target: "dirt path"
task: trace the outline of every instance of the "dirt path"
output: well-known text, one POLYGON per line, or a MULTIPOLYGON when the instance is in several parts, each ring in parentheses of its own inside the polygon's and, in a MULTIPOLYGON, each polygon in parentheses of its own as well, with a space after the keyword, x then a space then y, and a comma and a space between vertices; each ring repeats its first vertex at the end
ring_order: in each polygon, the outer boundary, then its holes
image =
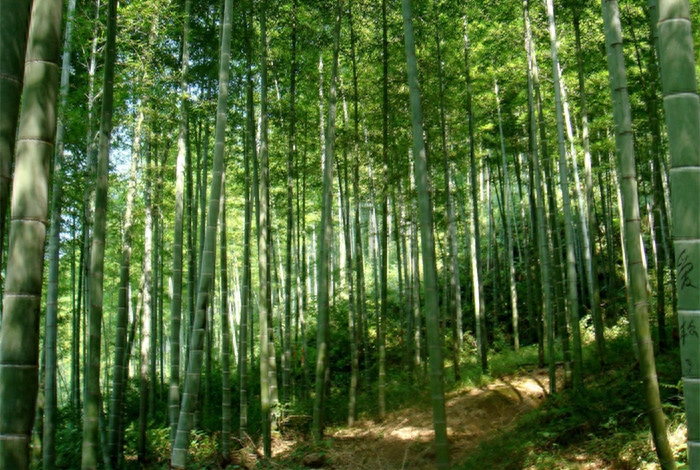
MULTIPOLYGON (((417 406, 390 413, 382 423, 366 420, 359 421, 354 428, 343 428, 327 435, 332 441, 332 448, 326 452, 326 467, 338 470, 361 469, 381 470, 408 469, 416 470, 431 469, 435 467, 435 455, 432 443, 433 433, 431 409, 417 406)), ((536 371, 530 374, 502 378, 483 388, 462 389, 451 392, 446 396, 447 430, 451 446, 451 455, 453 462, 460 462, 469 451, 495 432, 505 429, 515 421, 518 416, 538 406, 546 396, 549 381, 546 371, 536 371)))

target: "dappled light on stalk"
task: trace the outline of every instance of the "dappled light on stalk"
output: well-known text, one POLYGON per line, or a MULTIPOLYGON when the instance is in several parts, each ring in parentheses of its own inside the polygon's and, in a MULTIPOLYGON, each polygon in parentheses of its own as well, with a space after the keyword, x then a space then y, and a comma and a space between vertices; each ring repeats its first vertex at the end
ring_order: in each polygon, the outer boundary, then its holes
MULTIPOLYGON (((14 92, 6 84, 6 80, 22 82, 21 76, 5 75, 8 71, 21 68, 24 55, 4 50, 5 43, 23 45, 23 38, 10 38, 6 35, 26 34, 26 14, 31 6, 32 15, 44 21, 31 24, 26 49, 25 81, 17 136, 15 178, 12 190, 9 243, 4 290, 2 327, 0 331, 0 468, 26 470, 30 468, 31 457, 29 451, 38 390, 39 366, 40 313, 43 282, 43 262, 46 236, 49 170, 55 138, 60 32, 62 21, 62 2, 58 0, 38 0, 31 4, 20 2, 14 7, 23 11, 5 11, 8 2, 0 3, 2 19, 0 38, 0 109, 2 124, 8 117, 14 120, 10 127, 13 134, 16 121, 15 97, 6 96, 14 92), (7 98, 12 105, 5 108, 7 98), (20 23, 5 24, 7 20, 20 23)), ((0 191, 0 200, 3 231, 7 202, 4 184, 0 191)), ((5 165, 11 162, 11 154, 0 155, 5 165)), ((3 130, 0 146, 5 146, 7 136, 3 130)), ((0 231, 1 241, 4 248, 4 234, 0 231)))

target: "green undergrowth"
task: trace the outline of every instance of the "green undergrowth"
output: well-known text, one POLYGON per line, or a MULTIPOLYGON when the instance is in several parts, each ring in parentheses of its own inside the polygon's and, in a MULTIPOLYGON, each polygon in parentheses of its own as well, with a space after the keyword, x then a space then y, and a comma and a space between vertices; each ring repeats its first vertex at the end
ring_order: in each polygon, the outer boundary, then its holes
MULTIPOLYGON (((482 443, 456 468, 465 469, 497 468, 502 469, 646 469, 658 468, 657 459, 652 446, 648 422, 646 417, 639 366, 627 335, 619 334, 607 341, 608 363, 601 368, 593 354, 593 344, 586 346, 584 363, 586 380, 584 390, 578 391, 566 389, 548 397, 541 406, 523 415, 510 426, 482 443)), ((657 369, 663 406, 667 416, 670 439, 680 468, 685 464, 685 432, 678 351, 674 350, 657 356, 657 369)))
MULTIPOLYGON (((543 400, 539 407, 523 414, 495 434, 488 435, 463 460, 454 464, 454 469, 646 469, 657 468, 646 416, 639 369, 629 337, 628 327, 623 320, 607 330, 607 364, 601 367, 596 355, 592 332, 587 326, 583 328, 585 389, 581 391, 561 390, 543 400)), ((235 453, 226 461, 221 453, 220 412, 215 406, 202 423, 201 430, 193 431, 187 470, 253 468, 308 468, 301 463, 309 454, 328 455, 328 462, 333 462, 334 439, 327 439, 316 445, 312 444, 310 434, 311 401, 309 394, 281 410, 283 426, 275 436, 283 436, 290 446, 269 464, 260 462, 258 378, 252 366, 250 379, 249 440, 234 440, 235 453)), ((489 371, 484 375, 474 350, 466 348, 460 362, 460 379, 456 382, 452 363, 446 356, 445 390, 456 394, 467 393, 473 388, 484 388, 500 378, 541 374, 537 346, 529 345, 515 352, 508 348, 493 349, 489 357, 489 371)), ((148 457, 146 462, 138 463, 136 453, 137 393, 133 383, 127 397, 124 469, 168 469, 169 434, 164 414, 151 419, 148 434, 148 457)), ((680 466, 685 463, 685 431, 678 349, 656 356, 657 368, 664 409, 668 417, 669 434, 680 466)), ((431 408, 427 374, 408 372, 403 365, 400 349, 387 350, 387 413, 400 412, 411 407, 431 408)), ((326 407, 328 431, 336 431, 346 426, 348 371, 338 351, 334 356, 336 367, 326 407)), ((63 410, 58 439, 58 468, 74 468, 80 457, 81 429, 78 424, 78 417, 63 410)), ((359 419, 376 420, 378 412, 376 380, 377 369, 373 364, 361 375, 357 406, 359 419)), ((563 354, 558 346, 555 359, 560 370, 563 354)), ((221 401, 215 386, 210 401, 215 404, 221 401)), ((237 429, 238 417, 234 411, 232 426, 237 429)), ((465 338, 465 344, 473 345, 473 338, 465 338)))

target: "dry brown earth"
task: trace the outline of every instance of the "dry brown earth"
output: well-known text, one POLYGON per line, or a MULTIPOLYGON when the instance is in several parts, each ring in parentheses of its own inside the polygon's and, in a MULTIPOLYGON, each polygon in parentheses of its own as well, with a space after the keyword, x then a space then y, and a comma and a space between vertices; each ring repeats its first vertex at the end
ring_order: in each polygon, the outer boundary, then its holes
MULTIPOLYGON (((332 445, 322 454, 324 467, 339 470, 426 470, 435 468, 433 443, 432 413, 430 407, 415 405, 390 413, 382 423, 367 419, 359 420, 353 428, 341 428, 327 433, 332 445)), ((462 461, 468 452, 484 440, 512 425, 520 415, 537 407, 546 397, 549 386, 549 381, 546 370, 539 370, 530 374, 501 378, 482 388, 464 388, 452 391, 446 397, 447 421, 452 461, 456 463, 462 461)), ((277 439, 274 452, 277 457, 288 457, 295 443, 277 439)))

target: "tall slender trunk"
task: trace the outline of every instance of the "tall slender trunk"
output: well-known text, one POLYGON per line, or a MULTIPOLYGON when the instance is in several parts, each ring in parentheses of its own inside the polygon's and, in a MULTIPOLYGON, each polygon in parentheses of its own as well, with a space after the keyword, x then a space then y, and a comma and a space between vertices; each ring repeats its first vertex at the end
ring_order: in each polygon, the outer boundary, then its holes
POLYGON ((633 141, 631 111, 627 89, 625 64, 622 48, 622 33, 617 0, 603 0, 603 11, 610 76, 610 87, 613 100, 615 128, 615 140, 618 153, 620 173, 619 178, 622 197, 622 217, 624 217, 624 238, 629 274, 629 294, 639 354, 640 369, 644 386, 644 391, 653 439, 662 468, 667 469, 675 469, 675 459, 667 438, 666 421, 661 405, 648 316, 647 279, 641 235, 636 167, 633 141))
POLYGON ((182 306, 183 264, 184 192, 186 163, 189 146, 189 120, 187 90, 188 84, 189 56, 189 27, 191 4, 191 0, 185 0, 185 11, 183 27, 180 78, 180 87, 181 97, 179 105, 179 119, 178 148, 176 164, 175 197, 175 214, 173 238, 173 258, 171 316, 170 347, 171 351, 170 372, 170 379, 168 401, 170 436, 171 445, 174 442, 180 403, 180 375, 181 359, 180 346, 182 306))
MULTIPOLYGON (((156 289, 160 294, 157 299, 157 315, 158 335, 156 347, 157 347, 158 382, 156 400, 163 400, 167 395, 165 385, 165 367, 166 357, 165 350, 166 346, 165 333, 164 311, 165 287, 165 268, 164 222, 162 211, 162 207, 159 207, 158 216, 158 236, 157 240, 158 266, 158 281, 156 289)), ((163 172, 169 152, 170 139, 168 138, 164 150, 157 182, 157 200, 162 202, 163 196, 163 172)), ((165 410, 168 411, 167 400, 165 410)))
POLYGON ((585 88, 585 74, 581 44, 580 23, 581 8, 574 5, 574 28, 577 57, 578 80, 581 111, 581 124, 584 155, 586 206, 586 214, 580 215, 587 218, 590 237, 588 246, 590 262, 590 268, 587 272, 591 300, 590 304, 591 314, 594 324, 594 331, 599 363, 603 366, 606 362, 604 327, 601 306, 600 288, 598 277, 598 257, 595 244, 595 235, 598 230, 598 223, 596 219, 595 205, 593 189, 592 162, 590 147, 588 120, 588 109, 585 88))
POLYGON ((466 101, 466 108, 468 124, 469 146, 470 182, 472 209, 472 238, 471 261, 476 335, 482 372, 486 373, 488 369, 488 345, 483 284, 482 279, 481 250, 481 243, 479 219, 478 177, 475 154, 475 142, 473 116, 469 53, 468 26, 466 15, 463 19, 465 54, 465 77, 467 90, 466 101))
MULTIPOLYGON (((195 273, 195 279, 199 279, 203 255, 206 226, 206 196, 207 172, 209 153, 210 129, 206 117, 200 121, 200 139, 197 158, 196 185, 195 191, 199 201, 193 200, 194 214, 193 220, 194 224, 193 232, 195 265, 199 268, 195 273)), ((195 405, 194 418, 194 427, 201 427, 203 410, 208 410, 211 383, 209 371, 209 335, 210 323, 208 319, 209 314, 207 305, 204 318, 204 341, 203 346, 205 355, 203 359, 204 363, 204 385, 199 385, 202 395, 195 405)), ((211 100, 211 83, 208 79, 205 84, 205 95, 211 100)), ((195 306, 191 313, 191 325, 195 322, 194 318, 197 314, 196 299, 195 306)))
POLYGON ((239 438, 244 439, 247 432, 248 410, 248 333, 248 324, 251 318, 251 300, 250 296, 251 282, 250 250, 252 207, 250 193, 250 160, 251 146, 254 146, 254 136, 249 135, 249 128, 246 132, 246 148, 244 152, 244 229, 243 276, 241 290, 241 305, 239 331, 238 371, 239 377, 239 438))
MULTIPOLYGON (((587 290, 592 299, 592 269, 590 255, 591 248, 587 214, 583 191, 581 185, 578 164, 578 160, 574 138, 574 134, 566 91, 566 86, 563 80, 560 80, 560 87, 564 122, 566 137, 569 143, 569 154, 571 158, 571 165, 573 172, 573 176, 574 184, 573 193, 578 204, 578 223, 574 227, 574 244, 578 259, 582 259, 582 263, 576 263, 578 277, 586 280, 581 286, 581 292, 583 293, 587 290), (581 248, 581 240, 583 243, 583 248, 581 248)), ((585 101, 585 88, 582 92, 585 101)), ((561 77, 561 67, 559 67, 559 73, 561 77)), ((572 209, 572 217, 576 214, 572 209)), ((581 295, 585 298, 585 294, 581 295)))
POLYGON ((410 238, 411 244, 411 254, 413 275, 412 286, 412 312, 414 333, 413 340, 414 351, 412 361, 414 371, 418 374, 422 373, 423 357, 422 331, 423 325, 421 307, 421 277, 418 241, 418 234, 415 210, 411 210, 412 214, 410 223, 411 229, 411 234, 410 238))
POLYGON ((294 193, 294 159, 296 151, 295 145, 296 107, 296 82, 297 66, 296 59, 297 37, 296 0, 293 0, 291 50, 290 83, 289 131, 287 169, 287 222, 286 245, 286 272, 285 281, 284 356, 283 389, 283 402, 287 403, 290 399, 292 350, 291 345, 292 287, 292 263, 293 251, 292 247, 294 223, 293 199, 294 193))
MULTIPOLYGON (((309 290, 308 285, 308 272, 306 230, 306 178, 307 156, 306 151, 303 154, 300 170, 302 175, 301 206, 301 210, 297 211, 299 215, 297 222, 299 227, 298 231, 301 261, 299 270, 300 272, 300 287, 301 299, 299 307, 299 327, 300 331, 301 347, 302 391, 301 396, 306 399, 310 388, 310 382, 307 352, 306 325, 306 320, 305 316, 307 311, 309 290)), ((297 202, 299 205, 299 200, 297 197, 297 202)))
MULTIPOLYGON (((189 356, 190 334, 193 321, 196 302, 196 283, 197 279, 196 260, 196 240, 195 236, 196 226, 196 205, 194 197, 195 192, 194 183, 194 169, 196 165, 193 161, 193 156, 191 150, 186 152, 185 199, 185 210, 187 218, 186 234, 187 240, 187 305, 182 337, 185 344, 183 351, 184 365, 186 368, 186 360, 189 356)), ((195 145, 196 147, 198 123, 195 121, 194 127, 195 145)), ((185 371, 181 366, 181 373, 185 371)))
MULTIPOLYGON (((295 184, 297 195, 295 202, 295 206, 297 215, 295 223, 295 244, 294 249, 295 281, 294 330, 293 348, 296 359, 293 366, 295 377, 301 376, 301 380, 297 381, 293 381, 293 396, 304 399, 307 386, 304 382, 303 369, 305 361, 304 352, 304 346, 301 342, 302 326, 304 318, 303 281, 303 261, 301 252, 302 236, 301 231, 303 230, 301 222, 303 215, 301 211, 301 201, 302 197, 301 182, 302 177, 297 177, 295 184)), ((299 158, 295 163, 295 169, 297 176, 302 171, 299 158)))
POLYGON ((518 299, 515 278, 515 266, 513 254, 513 232, 511 220, 511 193, 504 135, 501 114, 501 110, 498 85, 496 80, 494 86, 497 104, 497 110, 501 148, 501 160, 503 189, 503 209, 506 241, 505 245, 506 255, 508 262, 509 289, 512 314, 512 323, 514 348, 517 352, 520 346, 519 331, 518 299))
POLYGON ((425 143, 423 139, 423 122, 420 92, 418 85, 418 74, 413 29, 413 21, 410 0, 402 0, 402 9, 407 66, 412 122, 414 168, 418 201, 424 276, 425 308, 430 368, 430 382, 437 465, 437 469, 447 469, 450 465, 449 450, 446 429, 446 420, 444 396, 443 367, 439 321, 439 314, 435 249, 433 229, 433 212, 430 196, 425 143))
MULTIPOLYGON (((367 332, 367 317, 365 267, 364 263, 365 257, 362 229, 362 217, 360 201, 359 164, 359 159, 356 159, 353 178, 354 212, 355 262, 355 267, 357 282, 357 318, 356 325, 357 329, 358 353, 358 371, 364 367, 365 385, 369 383, 368 373, 369 369, 369 342, 367 332)), ((358 377, 358 387, 360 382, 358 377)))
MULTIPOLYGON (((143 305, 139 312, 141 335, 139 381, 139 411, 137 448, 139 463, 144 464, 146 460, 146 453, 148 417, 150 405, 149 397, 153 392, 154 383, 150 374, 150 361, 152 350, 152 344, 151 339, 154 335, 152 318, 153 308, 152 300, 154 295, 153 284, 153 239, 152 178, 153 173, 152 166, 151 149, 148 149, 145 170, 145 182, 144 199, 145 203, 144 240, 141 287, 143 305)), ((139 118, 143 118, 142 113, 139 118)))
POLYGON ((82 451, 82 470, 97 469, 99 450, 99 430, 98 419, 101 412, 100 385, 100 374, 101 336, 103 301, 103 273, 105 248, 109 157, 112 123, 114 75, 116 51, 117 0, 109 0, 108 4, 107 41, 105 49, 105 58, 99 150, 96 173, 95 206, 92 247, 90 253, 90 287, 89 299, 90 303, 88 357, 87 368, 82 451))
MULTIPOLYGON (((658 62, 657 58, 658 44, 657 24, 658 18, 656 0, 648 0, 648 7, 650 23, 650 34, 649 41, 654 46, 649 49, 649 64, 647 68, 648 81, 645 90, 645 101, 648 117, 652 163, 653 232, 656 248, 655 252, 656 282, 656 311, 658 334, 658 352, 664 352, 668 347, 668 342, 666 320, 666 285, 665 278, 667 265, 670 270, 672 285, 675 285, 673 255, 669 256, 671 248, 668 244, 670 237, 668 231, 668 213, 666 209, 666 201, 663 178, 664 170, 662 163, 663 154, 661 149, 662 143, 658 90, 661 88, 658 62)), ((641 68, 641 54, 636 46, 638 61, 641 68)), ((675 299, 675 289, 671 288, 672 294, 675 299)), ((672 311, 676 310, 674 302, 672 311)))
POLYGON ((187 453, 195 406, 198 398, 202 367, 206 312, 209 305, 214 273, 214 252, 216 244, 216 233, 218 221, 224 159, 224 150, 226 126, 232 20, 233 12, 233 0, 225 0, 224 19, 221 36, 217 108, 213 165, 203 255, 200 266, 195 318, 192 325, 188 358, 183 395, 175 441, 171 453, 171 468, 176 469, 185 469, 187 453))
MULTIPOLYGON (((87 344, 85 333, 85 321, 87 314, 88 266, 90 255, 90 235, 94 196, 94 183, 98 150, 99 133, 95 134, 93 128, 93 117, 96 99, 98 95, 95 90, 95 79, 98 57, 98 40, 101 35, 100 20, 101 0, 96 0, 93 21, 93 33, 91 43, 90 61, 88 67, 87 116, 86 148, 87 160, 87 171, 85 177, 85 188, 83 200, 82 241, 78 280, 78 291, 77 308, 74 312, 72 334, 71 389, 71 400, 76 411, 80 408, 81 386, 80 381, 81 345, 87 344)), ((86 354, 84 346, 82 357, 84 367, 86 354)))
POLYGON ((313 421, 311 430, 313 434, 314 441, 318 442, 323 438, 324 418, 323 412, 326 395, 326 377, 329 369, 330 329, 329 322, 330 298, 330 257, 333 240, 332 202, 333 198, 333 162, 335 150, 335 123, 338 82, 338 60, 340 45, 340 33, 342 6, 342 0, 337 0, 334 14, 335 20, 333 36, 333 61, 331 65, 331 86, 328 95, 328 126, 325 136, 325 149, 323 165, 323 197, 321 205, 321 219, 317 265, 318 273, 318 308, 316 348, 316 378, 313 411, 313 421))
POLYGON ((345 268, 346 289, 348 293, 348 329, 350 348, 351 371, 350 384, 348 396, 348 418, 347 422, 350 427, 354 426, 356 415, 356 401, 357 379, 356 359, 357 355, 356 328, 355 324, 356 320, 355 285, 353 277, 353 266, 349 188, 348 165, 347 151, 344 151, 342 173, 339 167, 338 176, 341 199, 340 204, 344 235, 345 257, 346 261, 345 268), (339 177, 342 174, 344 178, 339 177))
POLYGON ((387 0, 382 0, 382 49, 383 71, 382 132, 382 170, 383 182, 381 192, 381 209, 382 215, 380 259, 380 306, 377 333, 379 355, 378 360, 378 391, 379 419, 384 420, 386 412, 386 332, 387 310, 387 271, 388 255, 387 250, 388 228, 387 189, 389 182, 388 169, 389 165, 388 130, 388 100, 383 96, 387 92, 386 77, 389 58, 388 54, 387 23, 387 0))
MULTIPOLYGON (((350 213, 350 191, 348 186, 347 193, 347 222, 348 226, 347 237, 353 240, 355 249, 354 256, 348 256, 348 263, 355 263, 348 266, 348 280, 352 280, 353 270, 356 277, 355 290, 356 294, 350 302, 349 329, 351 348, 351 370, 349 400, 348 425, 353 427, 357 414, 356 410, 357 392, 359 377, 359 354, 361 331, 361 321, 363 314, 363 286, 362 259, 361 233, 359 225, 359 147, 359 102, 357 72, 356 39, 355 27, 351 3, 349 8, 350 36, 351 48, 353 98, 354 111, 353 115, 354 147, 353 181, 354 217, 350 213), (350 221, 354 219, 354 239, 351 235, 350 221)), ((352 254, 352 243, 348 242, 347 249, 352 254)), ((350 292, 354 293, 351 285, 350 292)))
POLYGON ((325 134, 325 149, 323 167, 321 218, 319 240, 319 253, 317 261, 318 281, 317 354, 315 372, 315 392, 313 406, 313 413, 312 432, 314 441, 318 442, 323 438, 324 424, 324 407, 326 396, 326 379, 329 368, 329 339, 330 335, 329 324, 330 296, 330 258, 332 246, 332 189, 333 167, 335 144, 335 127, 337 92, 339 51, 342 5, 342 0, 337 0, 334 14, 333 57, 331 72, 331 81, 328 104, 328 117, 327 130, 325 134))
MULTIPOLYGON (((548 231, 547 243, 550 254, 550 265, 552 274, 548 279, 552 283, 553 317, 551 324, 554 329, 554 318, 557 318, 560 341, 564 358, 565 380, 565 386, 571 386, 571 352, 566 315, 565 297, 563 284, 565 277, 562 271, 562 246, 560 225, 557 216, 556 190, 552 180, 552 167, 551 156, 547 144, 547 125, 544 113, 540 87, 539 69, 536 52, 533 46, 533 52, 531 56, 531 73, 534 96, 534 104, 536 108, 540 143, 539 152, 541 156, 540 162, 544 178, 545 194, 547 201, 542 201, 543 207, 547 207, 548 231)), ((550 381, 550 388, 555 387, 557 383, 550 381)), ((552 344, 554 340, 554 334, 552 330, 552 344)), ((554 348, 553 344, 547 348, 554 348)))
POLYGON ((269 188, 267 106, 267 59, 266 2, 263 1, 260 8, 260 54, 260 146, 258 156, 258 202, 257 213, 259 284, 258 307, 260 338, 260 365, 261 407, 264 457, 268 460, 271 456, 271 422, 272 402, 270 380, 270 363, 273 359, 270 355, 270 331, 273 326, 270 320, 270 274, 269 265, 270 261, 269 244, 268 204, 269 188))
POLYGON ((73 266, 74 275, 77 279, 77 287, 74 282, 76 301, 71 316, 71 366, 70 389, 70 403, 73 410, 78 417, 81 403, 80 370, 81 357, 80 352, 80 343, 81 317, 82 307, 81 303, 82 299, 83 269, 83 262, 84 253, 81 246, 80 253, 77 263, 77 268, 73 266))
POLYGON ((142 120, 137 121, 132 148, 130 176, 126 202, 126 207, 123 225, 122 246, 120 269, 120 279, 117 310, 117 318, 114 356, 115 354, 112 391, 110 399, 110 414, 108 428, 109 457, 113 468, 118 468, 121 455, 120 443, 124 412, 124 400, 128 370, 126 350, 127 346, 127 332, 130 301, 130 268, 132 251, 133 221, 133 215, 141 137, 141 126, 142 120))
POLYGON ((398 191, 392 185, 390 194, 393 216, 393 234, 396 254, 398 281, 398 290, 400 298, 405 299, 401 304, 400 312, 401 318, 405 319, 405 362, 407 370, 412 373, 413 338, 414 321, 413 323, 411 300, 409 293, 409 275, 407 267, 406 241, 404 235, 403 227, 404 223, 403 213, 403 205, 396 201, 401 197, 396 193, 400 193, 400 187, 398 191))
MULTIPOLYGON (((277 303, 273 301, 279 296, 279 289, 273 288, 278 286, 275 266, 277 266, 275 249, 272 234, 272 230, 270 196, 270 181, 269 164, 268 162, 267 173, 268 194, 267 199, 267 224, 268 254, 267 271, 268 295, 267 299, 268 305, 267 309, 268 321, 268 357, 269 363, 268 374, 271 414, 271 431, 276 431, 278 424, 280 415, 279 402, 279 392, 277 366, 277 357, 274 339, 275 337, 275 319, 274 319, 277 303)), ((278 316, 276 324, 280 326, 281 322, 278 316)))
POLYGON ((460 355, 463 344, 461 294, 458 248, 454 204, 454 198, 452 190, 452 180, 448 150, 445 93, 445 85, 443 71, 439 17, 439 12, 436 6, 436 20, 435 32, 438 72, 440 112, 441 147, 444 169, 446 213, 448 228, 447 234, 448 256, 447 262, 449 279, 446 285, 449 296, 447 304, 449 308, 448 318, 452 326, 452 357, 455 381, 460 381, 460 355))
POLYGON ((360 213, 359 176, 359 159, 355 159, 353 174, 354 221, 354 268, 356 279, 356 303, 353 335, 354 349, 351 353, 352 368, 354 368, 356 377, 351 378, 351 384, 355 389, 355 393, 360 383, 359 372, 360 374, 360 354, 364 353, 365 361, 367 352, 363 340, 365 338, 364 319, 366 318, 365 307, 365 292, 364 263, 360 213))
POLYGON ((228 304, 229 300, 228 294, 227 245, 225 174, 222 175, 220 206, 220 229, 220 302, 221 336, 222 343, 221 348, 222 398, 222 452, 225 462, 229 460, 231 449, 231 395, 230 372, 231 332, 228 304))
POLYGON ((535 56, 529 13, 529 0, 524 0, 525 45, 528 59, 528 92, 529 134, 532 172, 534 177, 534 181, 536 208, 536 227, 538 244, 537 248, 540 261, 540 271, 543 294, 542 301, 545 319, 547 346, 547 358, 549 373, 549 389, 551 394, 556 392, 556 367, 554 351, 554 319, 551 276, 551 253, 549 249, 549 239, 547 227, 547 219, 545 213, 545 199, 542 182, 542 175, 539 157, 539 147, 537 137, 537 114, 535 98, 535 83, 537 76, 534 62, 535 56))
POLYGON ((244 11, 245 17, 246 86, 246 119, 244 161, 244 231, 243 276, 241 294, 241 307, 239 354, 239 379, 240 403, 239 438, 244 439, 247 433, 248 411, 248 343, 253 343, 252 337, 249 333, 249 322, 252 327, 251 278, 251 237, 252 225, 251 173, 250 168, 251 155, 256 160, 255 117, 253 95, 252 52, 251 38, 252 30, 253 0, 246 2, 244 11))
MULTIPOLYGON (((51 203, 51 216, 49 238, 49 266, 44 339, 45 373, 44 423, 42 449, 44 470, 51 470, 55 468, 56 454, 57 380, 57 342, 59 251, 62 202, 63 194, 62 189, 63 179, 64 127, 63 120, 68 94, 70 75, 71 42, 76 1, 70 0, 68 5, 66 25, 64 33, 60 83, 59 110, 57 121, 51 203)), ((0 231, 0 240, 4 240, 4 226, 0 231)), ((4 223, 5 217, 0 212, 0 217, 4 223)), ((0 206, 7 207, 1 201, 0 206)))
MULTIPOLYGON (((367 216, 368 218, 368 247, 371 253, 371 258, 373 282, 373 300, 375 306, 379 306, 381 286, 380 281, 379 266, 380 262, 379 243, 379 225, 374 194, 373 178, 370 173, 370 205, 367 216)), ((381 364, 382 350, 380 344, 386 340, 382 335, 381 310, 381 306, 375 309, 375 322, 376 340, 375 342, 378 354, 378 363, 381 364)), ((381 390, 378 395, 381 397, 381 390)), ((380 405, 379 403, 381 413, 381 402, 380 405)))
POLYGON ((574 241, 573 224, 569 192, 568 174, 563 123, 563 108, 562 104, 557 44, 556 28, 555 24, 553 0, 546 0, 553 67, 555 102, 557 121, 557 131, 559 147, 559 172, 565 227, 567 279, 567 289, 568 311, 573 343, 573 382, 574 388, 579 389, 583 386, 582 361, 582 355, 579 320, 579 302, 577 284, 576 260, 574 250, 574 241))
POLYGON ((151 287, 151 299, 150 326, 151 330, 148 373, 150 386, 148 411, 151 418, 155 418, 158 389, 157 382, 157 367, 159 324, 159 307, 162 291, 159 287, 159 280, 161 276, 160 268, 160 254, 161 250, 160 239, 161 225, 159 221, 160 206, 160 188, 162 184, 161 171, 162 165, 159 164, 158 149, 159 137, 156 123, 155 134, 150 138, 154 141, 153 148, 153 169, 151 197, 153 239, 151 265, 152 274, 151 287))

